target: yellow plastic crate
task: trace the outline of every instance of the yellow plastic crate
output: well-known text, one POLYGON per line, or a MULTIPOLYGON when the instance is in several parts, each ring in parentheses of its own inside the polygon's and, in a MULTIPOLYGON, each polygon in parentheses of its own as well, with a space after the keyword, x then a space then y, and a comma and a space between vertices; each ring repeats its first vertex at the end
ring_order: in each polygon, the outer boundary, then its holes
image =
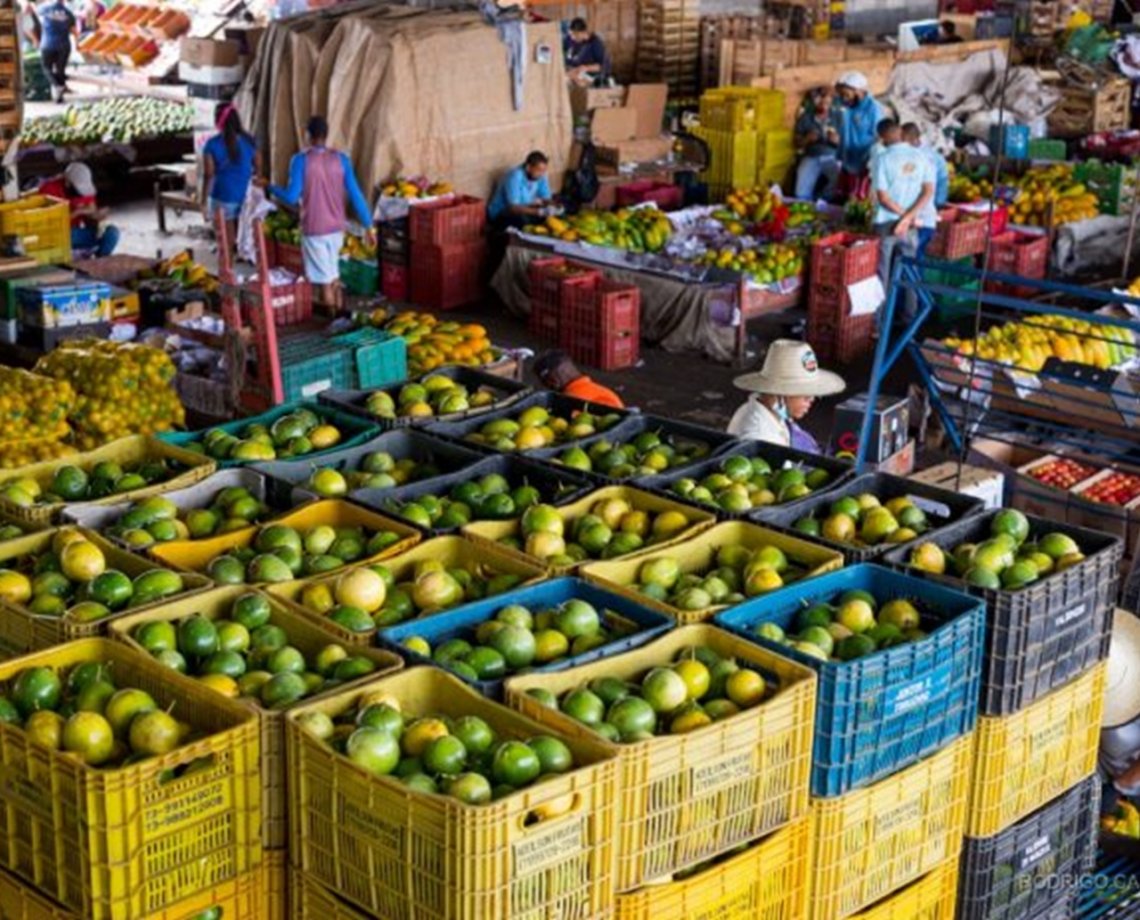
POLYGON ((765 131, 782 128, 784 118, 785 103, 783 91, 748 87, 727 86, 704 91, 699 101, 699 118, 702 127, 726 132, 765 131))
MULTIPOLYGON (((110 624, 119 617, 164 606, 201 593, 213 585, 208 578, 194 574, 181 574, 185 593, 117 613, 93 622, 78 622, 66 614, 62 616, 47 616, 34 614, 25 607, 10 601, 0 601, 0 654, 11 656, 48 648, 77 639, 106 635, 110 624)), ((118 569, 132 578, 144 572, 160 568, 156 564, 113 545, 94 532, 81 528, 52 528, 0 543, 0 568, 19 567, 17 561, 26 556, 49 551, 54 535, 61 529, 75 529, 103 552, 108 568, 118 569)))
POLYGON ((0 826, 5 838, 0 849, 0 865, 88 920, 122 920, 194 916, 192 907, 177 915, 164 912, 189 900, 210 907, 211 889, 261 868, 259 746, 257 720, 247 707, 221 696, 124 645, 107 639, 85 639, 0 664, 0 681, 9 681, 24 668, 42 666, 65 670, 88 660, 108 663, 119 686, 139 687, 206 735, 167 754, 109 770, 88 767, 73 756, 37 745, 20 728, 0 723, 0 754, 6 779, 0 786, 0 826), (194 769, 169 778, 194 763, 194 769))
POLYGON ((955 856, 901 891, 886 898, 877 904, 853 916, 852 920, 954 920, 957 906, 959 863, 959 858, 955 856))
POLYGON ((786 170, 795 158, 795 151, 792 131, 783 129, 765 131, 759 140, 757 161, 758 175, 767 170, 781 168, 786 170))
POLYGON ((730 189, 751 187, 754 183, 759 164, 759 139, 755 130, 734 132, 724 131, 702 127, 694 127, 691 133, 705 141, 709 148, 709 163, 704 175, 707 182, 714 186, 724 186, 730 189))
MULTIPOLYGON (((146 920, 196 920, 209 916, 239 920, 276 916, 263 913, 266 902, 266 869, 258 869, 194 895, 178 904, 147 916, 146 920)), ((84 920, 79 914, 68 911, 9 873, 0 871, 0 917, 4 920, 84 920)))
POLYGON ((1104 661, 1066 687, 1057 690, 1014 715, 1000 718, 980 716, 975 733, 977 745, 966 834, 971 837, 990 837, 1010 827, 1092 773, 1096 767, 1107 670, 1104 661))
POLYGON ((363 692, 393 693, 405 713, 479 716, 489 723, 500 738, 526 739, 545 731, 539 723, 488 700, 455 677, 433 667, 419 667, 298 707, 287 714, 291 812, 291 860, 299 870, 375 916, 430 920, 517 920, 562 917, 595 920, 612 917, 617 764, 614 747, 591 738, 565 737, 577 765, 575 769, 481 806, 468 806, 449 796, 414 792, 396 778, 369 774, 297 724, 303 714, 320 711, 334 718, 352 707, 363 692))
MULTIPOLYGON (((283 848, 288 846, 288 817, 286 788, 284 711, 267 709, 251 699, 241 699, 241 703, 257 713, 260 735, 262 806, 261 840, 266 848, 283 848)), ((194 614, 199 614, 211 620, 227 618, 236 598, 252 590, 247 586, 227 586, 213 589, 150 611, 121 617, 111 625, 110 636, 145 654, 145 650, 130 636, 141 623, 157 621, 176 622, 194 614)), ((291 645, 309 657, 325 646, 336 643, 336 638, 313 620, 288 607, 280 599, 271 597, 272 612, 270 622, 284 629, 291 645)), ((362 681, 398 671, 404 662, 395 654, 368 646, 353 647, 353 654, 366 656, 375 663, 377 670, 366 677, 342 686, 351 687, 362 681)), ((318 699, 328 693, 306 698, 318 699)))
POLYGON ((801 920, 805 917, 809 885, 810 818, 801 818, 740 853, 723 860, 689 878, 664 884, 650 885, 617 897, 615 920, 665 920, 670 917, 691 920, 801 920))
POLYGON ((290 869, 290 898, 291 920, 374 920, 371 916, 354 908, 331 892, 307 874, 295 869, 290 869))
POLYGON ((56 257, 64 253, 64 261, 69 260, 71 255, 70 208, 67 201, 41 195, 32 195, 7 203, 0 203, 0 236, 14 236, 19 237, 28 255, 45 264, 60 260, 56 257))
MULTIPOLYGON (((434 538, 420 543, 408 551, 384 560, 384 564, 392 573, 397 583, 407 580, 420 562, 437 559, 446 567, 477 565, 489 572, 522 575, 523 579, 519 586, 543 580, 549 575, 546 569, 490 545, 479 545, 460 536, 449 535, 434 538)), ((266 592, 285 601, 291 608, 319 621, 322 627, 339 641, 350 646, 370 645, 374 638, 374 632, 358 633, 347 630, 318 613, 299 604, 300 595, 306 585, 323 581, 334 582, 344 568, 324 579, 313 579, 274 584, 265 587, 266 592)))
POLYGON ((748 663, 779 684, 780 690, 765 703, 689 733, 618 746, 621 767, 618 854, 618 892, 628 891, 767 834, 806 815, 817 680, 814 671, 709 625, 684 626, 634 651, 567 670, 512 678, 504 685, 507 704, 566 735, 581 738, 599 738, 591 729, 526 695, 530 688, 543 687, 558 696, 597 677, 609 676, 638 681, 650 668, 672 662, 685 647, 706 646, 721 656, 748 663))
MULTIPOLYGON (((716 522, 715 514, 689 506, 662 496, 628 486, 616 485, 601 488, 573 503, 556 508, 569 535, 571 523, 587 514, 597 502, 610 499, 624 499, 635 509, 655 514, 670 510, 682 512, 691 524, 673 538, 644 547, 640 550, 622 557, 628 559, 691 539, 716 522)), ((515 555, 533 565, 548 566, 546 561, 499 543, 504 538, 519 536, 521 523, 516 519, 507 521, 482 521, 471 523, 462 528, 462 534, 478 544, 493 546, 501 551, 515 555)), ((575 574, 587 561, 569 566, 549 566, 554 575, 575 574)))
POLYGON ((954 857, 960 852, 965 824, 974 741, 973 735, 965 736, 931 757, 869 787, 835 798, 813 798, 813 886, 810 917, 814 920, 837 920, 853 916, 954 857))
MULTIPOLYGON (((264 868, 265 882, 265 913, 257 915, 268 920, 288 920, 292 916, 289 912, 289 897, 290 891, 289 878, 288 853, 286 849, 264 850, 265 864, 264 868)), ((245 915, 236 913, 238 920, 245 915)), ((224 913, 221 920, 225 920, 224 913)))
MULTIPOLYGON (((103 461, 112 461, 125 466, 148 460, 168 459, 179 462, 185 469, 164 481, 128 492, 111 495, 82 504, 102 505, 136 501, 194 484, 214 472, 216 467, 214 461, 207 457, 144 435, 133 435, 116 440, 97 449, 67 458, 47 461, 7 471, 0 481, 5 482, 15 479, 29 477, 35 479, 45 490, 58 468, 68 465, 78 466, 86 470, 103 461)), ((65 503, 44 504, 22 507, 0 496, 0 510, 19 522, 44 524, 56 520, 65 503)))
POLYGON ((210 562, 219 555, 251 545, 260 529, 270 524, 302 529, 323 525, 335 527, 361 527, 371 531, 389 531, 400 535, 400 540, 373 556, 356 561, 356 565, 384 560, 413 548, 422 539, 422 532, 413 526, 343 500, 329 499, 312 502, 282 516, 274 517, 272 521, 204 539, 171 541, 153 544, 149 549, 150 555, 171 568, 189 572, 205 572, 210 562))
POLYGON ((579 569, 581 576, 642 603, 663 610, 683 624, 707 621, 726 605, 718 605, 695 611, 685 611, 664 602, 655 602, 636 589, 637 575, 642 564, 658 556, 667 555, 677 559, 683 573, 704 573, 715 567, 715 553, 721 546, 738 544, 753 550, 765 545, 774 545, 786 554, 789 560, 807 569, 807 577, 812 577, 842 568, 843 554, 805 540, 743 521, 729 521, 715 525, 689 540, 670 546, 667 550, 642 553, 635 557, 586 564, 579 569))

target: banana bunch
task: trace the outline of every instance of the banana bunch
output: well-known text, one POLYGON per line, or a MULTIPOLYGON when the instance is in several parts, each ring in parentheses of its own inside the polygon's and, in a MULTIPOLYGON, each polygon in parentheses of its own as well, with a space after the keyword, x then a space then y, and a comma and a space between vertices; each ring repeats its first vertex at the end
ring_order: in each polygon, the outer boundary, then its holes
POLYGON ((763 223, 780 203, 780 199, 772 193, 770 189, 761 187, 749 189, 737 189, 725 197, 725 207, 740 218, 756 223, 763 223))
POLYGON ((364 239, 350 235, 346 235, 340 254, 342 257, 362 261, 374 261, 377 256, 377 247, 364 239))
POLYGON ((1096 217, 1099 213, 1097 198, 1082 184, 1075 181, 1071 164, 1058 164, 1047 166, 1034 166, 1013 182, 1019 193, 1010 210, 1011 223, 1022 225, 1047 226, 1052 216, 1052 225, 1058 225, 1096 217))
POLYGON ((1134 805, 1126 799, 1119 799, 1111 812, 1102 816, 1100 827, 1106 832, 1135 839, 1140 839, 1140 813, 1134 805))
POLYGON ((158 263, 153 272, 141 273, 139 278, 150 277, 165 278, 173 280, 181 287, 189 289, 200 289, 208 293, 214 293, 220 284, 205 266, 195 261, 188 250, 183 250, 175 255, 158 263))

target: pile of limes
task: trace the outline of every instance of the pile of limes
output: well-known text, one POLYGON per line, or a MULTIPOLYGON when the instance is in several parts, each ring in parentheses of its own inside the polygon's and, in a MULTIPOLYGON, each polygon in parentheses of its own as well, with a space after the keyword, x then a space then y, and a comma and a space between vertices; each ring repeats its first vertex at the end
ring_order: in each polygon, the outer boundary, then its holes
POLYGON ((575 767, 573 752, 563 741, 546 734, 523 740, 500 738, 487 720, 471 714, 448 720, 438 716, 417 717, 403 710, 395 696, 378 692, 362 697, 356 707, 342 714, 335 722, 323 712, 307 712, 300 719, 302 726, 375 776, 394 776, 415 792, 448 795, 468 805, 482 805, 528 787, 541 778, 565 774, 575 767))
POLYGON ((871 493, 839 497, 827 507, 802 517, 794 522, 794 528, 804 534, 854 546, 870 546, 905 543, 928 531, 931 527, 926 514, 909 496, 898 496, 884 502, 871 493))
POLYGON ((722 461, 718 470, 698 480, 686 477, 678 478, 670 487, 674 493, 691 501, 730 512, 739 513, 762 507, 787 503, 807 496, 829 484, 832 477, 827 471, 819 468, 792 466, 774 470, 764 457, 731 456, 722 461))
POLYGON ((198 613, 179 621, 154 620, 136 625, 131 637, 166 666, 198 678, 202 683, 227 696, 253 699, 269 709, 281 709, 338 683, 357 679, 375 671, 375 662, 364 656, 348 654, 344 647, 330 642, 309 657, 291 643, 287 631, 274 623, 269 598, 252 591, 235 598, 226 618, 213 619, 198 613))
POLYGON ((556 565, 568 566, 589 559, 612 559, 640 550, 646 546, 672 539, 692 524, 689 517, 681 510, 671 509, 654 513, 636 508, 629 500, 619 497, 610 497, 596 502, 586 513, 566 521, 556 508, 545 504, 535 505, 525 511, 520 520, 520 535, 502 537, 499 542, 556 565))
POLYGON ((117 537, 132 547, 145 548, 156 543, 185 539, 201 539, 245 528, 271 512, 268 506, 257 498, 246 487, 234 486, 218 490, 204 507, 182 509, 163 496, 154 496, 134 503, 112 524, 103 532, 117 537))
POLYGON ((52 439, 42 439, 44 440, 0 442, 0 470, 15 470, 25 466, 42 462, 73 457, 79 454, 78 448, 62 440, 52 439))
POLYGON ((69 752, 89 766, 110 768, 149 757, 167 754, 194 737, 191 727, 175 718, 172 712, 161 709, 151 695, 142 689, 116 686, 112 664, 93 661, 78 664, 63 675, 55 669, 44 666, 27 668, 17 673, 0 697, 0 721, 20 728, 36 743, 50 750, 69 752))
POLYGON ((538 665, 544 665, 587 652, 628 634, 632 629, 619 621, 608 619, 592 605, 582 599, 571 599, 556 607, 533 612, 523 605, 515 604, 503 607, 494 617, 465 632, 442 641, 433 649, 427 639, 421 636, 410 637, 401 643, 408 650, 430 658, 437 664, 468 680, 498 680, 538 665))
POLYGON ((711 449, 709 443, 693 438, 669 435, 646 430, 627 442, 613 442, 604 438, 594 442, 588 448, 570 447, 555 458, 555 462, 579 470, 596 472, 615 479, 626 479, 634 476, 655 474, 699 461, 708 455, 711 449))
POLYGON ((444 495, 428 494, 404 501, 389 499, 384 502, 385 510, 422 528, 443 530, 457 528, 476 520, 511 520, 546 499, 555 500, 580 486, 559 484, 553 489, 542 489, 529 483, 525 478, 512 480, 502 474, 490 473, 483 476, 457 483, 444 495))
POLYGON ((438 374, 425 377, 422 381, 405 384, 398 389, 394 398, 388 390, 378 390, 368 395, 365 403, 366 409, 376 417, 385 419, 433 417, 437 415, 446 415, 494 405, 497 399, 496 391, 483 385, 472 392, 452 378, 438 374))
POLYGON ((396 459, 391 453, 383 451, 365 453, 357 462, 356 468, 342 472, 331 467, 314 468, 306 482, 308 488, 322 497, 338 497, 360 489, 386 489, 437 476, 444 472, 436 463, 409 458, 396 459))
POLYGON ((200 440, 190 441, 185 447, 205 454, 215 459, 250 462, 295 458, 336 446, 342 440, 342 433, 336 425, 307 408, 300 408, 279 417, 269 425, 257 422, 246 425, 240 431, 240 437, 220 428, 206 430, 200 440))
POLYGON ((613 677, 600 677, 565 693, 559 700, 547 689, 533 688, 526 692, 544 705, 555 708, 597 732, 608 740, 623 743, 634 743, 662 735, 682 734, 702 728, 760 704, 776 691, 757 670, 739 664, 735 659, 722 657, 706 646, 684 650, 673 663, 648 669, 636 683, 613 677))
POLYGON ((400 540, 400 534, 387 530, 374 531, 361 527, 336 527, 320 525, 299 529, 282 524, 269 524, 260 528, 249 546, 234 548, 217 556, 208 563, 205 573, 218 584, 268 583, 283 582, 328 572, 342 567, 348 563, 375 556, 400 540))
POLYGON ((61 439, 71 434, 67 419, 75 404, 76 395, 69 382, 25 370, 0 366, 0 442, 11 442, 61 439))
POLYGON ((571 417, 554 415, 544 406, 532 406, 520 411, 515 417, 507 416, 490 420, 466 436, 465 440, 505 452, 537 449, 582 439, 605 431, 622 421, 622 416, 616 413, 597 415, 584 411, 571 417))
POLYGON ((742 603, 745 599, 768 593, 803 577, 807 572, 775 545, 769 544, 752 549, 740 544, 727 544, 717 549, 711 565, 703 572, 685 572, 677 558, 669 555, 654 556, 641 564, 637 573, 638 589, 655 600, 666 602, 681 610, 696 611, 715 606, 742 603))
POLYGON ((115 461, 101 461, 87 468, 74 464, 62 464, 54 472, 50 481, 43 485, 36 479, 29 476, 21 477, 6 482, 0 489, 0 497, 20 507, 29 507, 39 504, 55 504, 90 501, 120 494, 124 495, 170 479, 183 471, 181 464, 164 458, 145 461, 125 467, 115 461))
POLYGON ((76 395, 69 419, 74 430, 76 447, 87 450, 128 434, 149 434, 171 430, 184 425, 185 413, 172 384, 177 370, 169 356, 162 350, 139 344, 83 340, 65 343, 39 360, 35 368, 36 373, 70 383, 76 395))
POLYGON ((422 560, 409 568, 407 580, 397 582, 391 568, 381 563, 353 568, 332 579, 309 582, 302 587, 297 599, 302 606, 329 619, 346 630, 363 633, 420 616, 454 607, 461 603, 498 595, 519 585, 524 579, 524 575, 499 572, 481 563, 446 566, 440 559, 422 560))
POLYGON ((182 593, 185 589, 183 579, 178 573, 163 569, 150 569, 132 578, 122 571, 108 567, 104 551, 78 531, 65 529, 55 532, 48 551, 38 555, 6 560, 0 571, 0 601, 19 606, 37 615, 67 618, 74 622, 91 622, 103 619, 112 613, 156 602, 182 593))

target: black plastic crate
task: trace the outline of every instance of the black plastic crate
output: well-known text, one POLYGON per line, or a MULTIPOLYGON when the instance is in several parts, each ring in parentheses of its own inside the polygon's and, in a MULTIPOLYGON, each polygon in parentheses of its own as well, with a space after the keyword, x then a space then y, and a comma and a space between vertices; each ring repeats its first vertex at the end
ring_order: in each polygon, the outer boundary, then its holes
POLYGON ((1091 869, 1095 860, 1100 798, 1100 781, 1094 774, 1037 811, 996 835, 988 838, 965 838, 959 872, 958 920, 1027 920, 1031 918, 1071 917, 1077 903, 1082 880, 1091 869))
MULTIPOLYGON (((664 442, 702 442, 708 446, 708 451, 704 457, 673 468, 668 472, 683 476, 684 471, 709 458, 719 457, 741 443, 739 439, 721 430, 707 427, 694 423, 646 414, 637 414, 627 419, 617 426, 609 430, 573 443, 538 449, 527 454, 541 461, 557 465, 557 458, 568 449, 575 447, 587 450, 600 441, 605 441, 616 447, 629 442, 645 432, 657 433, 664 442)), ((608 484, 631 484, 637 479, 636 475, 623 478, 614 476, 594 470, 585 473, 596 481, 608 484)))
MULTIPOLYGON (((377 490, 365 489, 353 493, 352 500, 356 503, 396 518, 433 536, 458 532, 460 527, 423 527, 404 518, 398 509, 402 504, 428 494, 445 496, 457 485, 491 474, 500 474, 507 479, 512 489, 524 485, 530 485, 538 489, 543 503, 561 506, 577 499, 597 487, 580 474, 556 469, 513 455, 484 457, 480 462, 453 473, 390 489, 377 490)), ((471 521, 487 519, 473 517, 471 521)))
POLYGON ((46 353, 53 350, 64 341, 87 338, 106 339, 110 336, 111 324, 104 322, 55 327, 41 327, 21 324, 18 329, 17 341, 22 346, 46 353))
POLYGON ((531 388, 520 381, 461 366, 447 366, 391 385, 365 390, 328 390, 318 394, 318 402, 333 406, 345 412, 365 418, 385 430, 405 427, 424 428, 430 424, 452 422, 484 415, 490 412, 505 408, 531 392, 531 388), (470 394, 483 387, 494 391, 496 402, 486 407, 478 407, 450 414, 424 417, 399 417, 392 419, 381 418, 371 414, 365 406, 370 395, 378 391, 387 392, 395 399, 402 388, 408 384, 422 382, 426 377, 447 377, 466 387, 470 394))
MULTIPOLYGON (((461 443, 472 448, 499 455, 503 453, 485 444, 473 442, 467 439, 491 420, 516 417, 525 410, 536 406, 546 408, 552 415, 569 418, 585 411, 598 418, 615 414, 622 422, 637 415, 635 410, 610 408, 549 391, 540 391, 525 396, 508 406, 455 422, 430 421, 424 428, 429 432, 461 443)), ((513 454, 529 456, 540 450, 549 449, 545 448, 509 452, 513 454)), ((576 441, 568 441, 555 446, 561 448, 583 443, 584 438, 576 441)), ((607 431, 614 431, 617 426, 611 426, 607 431)))
MULTIPOLYGON (((1082 549, 1085 559, 1064 571, 1053 573, 1017 591, 993 590, 971 586, 951 574, 939 575, 911 568, 908 563, 909 547, 894 550, 884 558, 888 564, 984 598, 987 608, 986 653, 983 666, 981 714, 998 717, 1015 713, 1086 672, 1108 655, 1123 545, 1120 538, 1029 515, 1030 538, 1053 531, 1071 536, 1082 549)), ((942 530, 927 539, 948 551, 961 543, 979 543, 989 537, 994 511, 942 530)))
POLYGON ((826 493, 806 498, 792 506, 769 507, 747 513, 746 519, 773 527, 842 552, 847 563, 866 562, 882 557, 897 547, 909 547, 919 542, 929 540, 932 534, 958 521, 978 515, 984 508, 983 500, 886 473, 872 473, 859 476, 826 493), (818 511, 826 511, 832 503, 843 497, 860 495, 864 493, 872 493, 884 504, 892 498, 909 497, 926 515, 930 528, 911 542, 902 544, 884 544, 864 547, 836 542, 823 537, 805 534, 795 528, 795 523, 804 517, 815 516, 818 511))
POLYGON ((720 518, 732 520, 743 519, 755 511, 733 512, 683 496, 673 491, 674 484, 685 478, 699 481, 720 470, 722 464, 731 457, 738 456, 750 459, 760 457, 768 461, 774 471, 787 467, 825 470, 831 477, 827 485, 808 496, 768 507, 784 509, 801 506, 804 502, 830 493, 854 477, 854 466, 849 462, 821 455, 815 455, 768 442, 747 439, 702 462, 680 469, 671 470, 654 476, 634 477, 632 484, 697 508, 715 511, 720 518))
MULTIPOLYGON (((256 464, 252 467, 266 477, 270 500, 282 506, 294 505, 320 497, 305 486, 315 468, 331 468, 340 472, 356 470, 362 458, 367 454, 378 452, 388 452, 397 460, 412 458, 419 463, 434 465, 438 470, 437 476, 454 472, 473 465, 485 459, 485 455, 417 430, 400 429, 387 432, 362 445, 325 454, 316 462, 302 458, 292 461, 273 461, 256 464)), ((349 496, 355 499, 356 493, 350 490, 349 496)))

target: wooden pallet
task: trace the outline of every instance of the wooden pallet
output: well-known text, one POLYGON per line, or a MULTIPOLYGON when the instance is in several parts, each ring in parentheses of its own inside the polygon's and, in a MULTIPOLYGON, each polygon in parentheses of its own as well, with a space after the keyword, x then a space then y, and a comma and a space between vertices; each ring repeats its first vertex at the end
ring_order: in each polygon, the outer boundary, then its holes
POLYGON ((1099 132, 1126 129, 1130 122, 1131 84, 1126 80, 1115 80, 1102 87, 1091 89, 1064 84, 1058 87, 1062 93, 1062 100, 1047 118, 1050 134, 1059 137, 1077 137, 1099 132))

